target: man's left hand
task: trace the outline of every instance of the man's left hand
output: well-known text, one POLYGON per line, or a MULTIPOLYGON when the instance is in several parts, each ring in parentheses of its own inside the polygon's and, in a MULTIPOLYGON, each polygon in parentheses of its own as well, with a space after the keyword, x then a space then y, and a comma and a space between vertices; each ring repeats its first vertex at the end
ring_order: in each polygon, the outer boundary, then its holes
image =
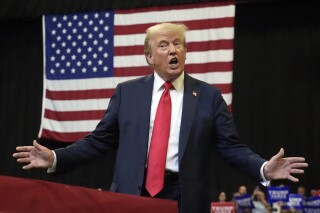
POLYGON ((282 148, 281 147, 280 151, 267 162, 264 167, 264 172, 265 178, 268 180, 281 179, 287 179, 294 182, 298 182, 300 180, 299 179, 291 175, 294 174, 303 174, 304 172, 304 168, 308 167, 308 165, 305 161, 305 157, 289 157, 283 158, 284 154, 284 149, 282 148))

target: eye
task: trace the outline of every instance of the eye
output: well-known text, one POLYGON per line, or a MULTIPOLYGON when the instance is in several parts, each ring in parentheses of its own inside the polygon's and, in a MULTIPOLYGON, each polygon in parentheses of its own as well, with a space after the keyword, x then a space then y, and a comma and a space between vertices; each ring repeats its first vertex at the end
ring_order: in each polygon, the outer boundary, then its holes
POLYGON ((164 43, 160 43, 159 45, 159 49, 162 50, 166 50, 168 45, 169 44, 164 43))
POLYGON ((178 41, 174 43, 174 45, 176 48, 180 48, 181 46, 181 42, 178 41))

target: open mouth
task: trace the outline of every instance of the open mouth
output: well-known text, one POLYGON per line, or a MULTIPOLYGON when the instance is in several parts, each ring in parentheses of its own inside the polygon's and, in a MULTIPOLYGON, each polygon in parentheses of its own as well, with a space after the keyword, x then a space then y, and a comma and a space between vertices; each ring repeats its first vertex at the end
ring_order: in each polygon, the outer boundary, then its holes
POLYGON ((178 58, 172 58, 169 63, 171 65, 177 65, 178 63, 178 58))

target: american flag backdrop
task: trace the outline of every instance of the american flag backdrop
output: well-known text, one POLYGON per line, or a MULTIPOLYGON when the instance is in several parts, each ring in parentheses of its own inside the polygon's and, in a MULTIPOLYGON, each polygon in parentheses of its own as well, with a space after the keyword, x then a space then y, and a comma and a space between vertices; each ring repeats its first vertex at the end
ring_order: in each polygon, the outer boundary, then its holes
POLYGON ((235 4, 232 0, 227 2, 161 7, 156 7, 141 9, 91 12, 61 15, 49 15, 43 16, 44 65, 44 75, 43 110, 39 137, 65 142, 73 142, 92 131, 103 116, 115 88, 118 83, 152 73, 152 68, 147 65, 143 52, 143 45, 146 28, 161 22, 185 23, 189 28, 186 36, 188 45, 187 57, 185 71, 196 78, 207 82, 221 89, 223 96, 230 108, 232 103, 232 88, 233 49, 235 4))

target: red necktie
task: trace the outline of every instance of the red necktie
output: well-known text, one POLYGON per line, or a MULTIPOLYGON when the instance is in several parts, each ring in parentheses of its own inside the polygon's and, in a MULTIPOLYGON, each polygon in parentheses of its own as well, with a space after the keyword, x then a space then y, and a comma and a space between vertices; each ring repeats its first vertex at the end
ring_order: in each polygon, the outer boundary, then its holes
POLYGON ((164 85, 165 89, 160 99, 155 117, 153 130, 151 140, 148 158, 148 163, 146 179, 146 188, 151 196, 154 196, 162 190, 164 183, 164 177, 168 144, 169 136, 170 132, 171 114, 171 100, 169 91, 172 86, 171 82, 165 82, 164 85))

